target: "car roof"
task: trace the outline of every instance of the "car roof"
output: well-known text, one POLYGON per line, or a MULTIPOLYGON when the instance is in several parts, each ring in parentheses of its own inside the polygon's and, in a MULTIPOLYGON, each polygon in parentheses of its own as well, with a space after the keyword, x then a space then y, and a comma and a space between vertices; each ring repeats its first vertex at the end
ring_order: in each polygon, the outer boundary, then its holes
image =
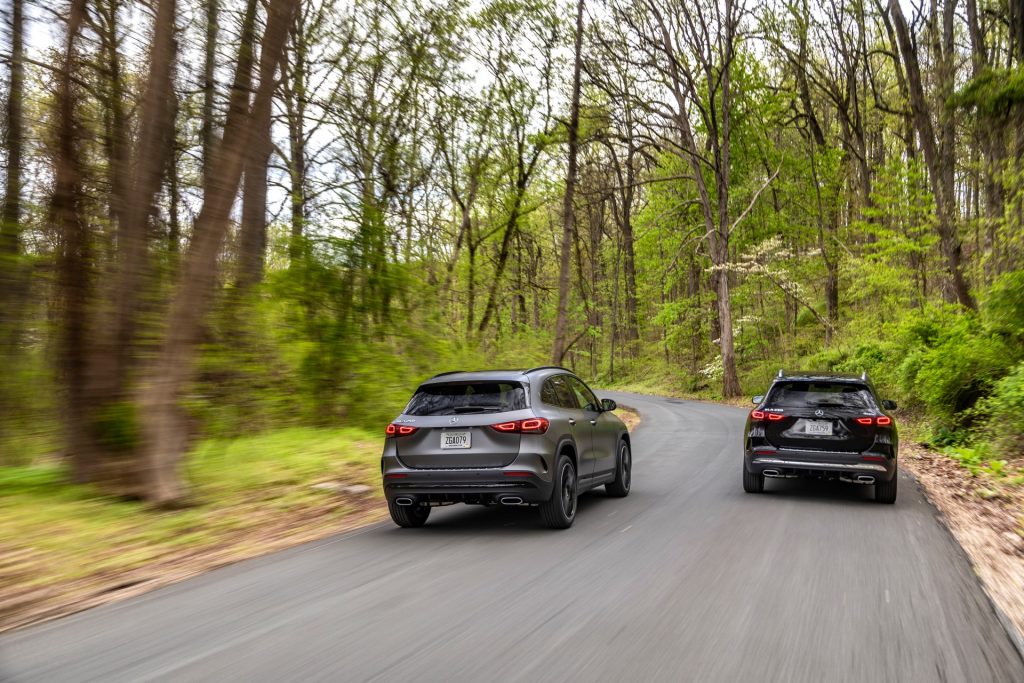
POLYGON ((865 375, 861 375, 850 373, 828 372, 820 371, 811 371, 809 372, 781 373, 774 378, 773 383, 788 381, 834 381, 853 382, 866 384, 870 384, 870 380, 865 375))
POLYGON ((528 381, 533 376, 547 376, 551 374, 564 373, 573 374, 569 369, 553 366, 541 366, 536 368, 524 369, 505 369, 474 371, 453 371, 438 374, 422 382, 422 385, 446 383, 454 383, 480 381, 512 381, 521 382, 528 381))

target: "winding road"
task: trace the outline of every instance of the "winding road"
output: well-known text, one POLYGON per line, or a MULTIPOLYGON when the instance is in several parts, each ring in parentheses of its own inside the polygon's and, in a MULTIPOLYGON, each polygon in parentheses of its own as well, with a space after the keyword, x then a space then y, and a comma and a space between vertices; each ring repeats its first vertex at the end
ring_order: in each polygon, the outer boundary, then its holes
POLYGON ((600 392, 637 409, 644 420, 634 435, 634 487, 628 499, 608 499, 601 491, 582 496, 576 526, 564 532, 542 529, 535 510, 452 507, 436 510, 425 528, 407 531, 387 523, 242 563, 136 598, 3 636, 0 640, 0 681, 18 683, 37 681, 640 681, 1024 681, 1024 664, 987 601, 966 559, 911 479, 902 475, 900 497, 894 507, 872 503, 869 487, 770 480, 763 495, 743 494, 740 475, 742 409, 670 399, 600 392))

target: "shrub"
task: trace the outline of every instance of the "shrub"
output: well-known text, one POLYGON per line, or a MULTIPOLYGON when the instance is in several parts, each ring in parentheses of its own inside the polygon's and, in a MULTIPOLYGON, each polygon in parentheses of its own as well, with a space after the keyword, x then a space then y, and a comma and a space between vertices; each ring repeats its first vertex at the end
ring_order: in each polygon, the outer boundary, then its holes
POLYGON ((1024 363, 1020 363, 1006 376, 996 384, 992 393, 982 404, 981 409, 989 418, 986 428, 990 441, 998 448, 1005 451, 1012 457, 1024 456, 1024 363))

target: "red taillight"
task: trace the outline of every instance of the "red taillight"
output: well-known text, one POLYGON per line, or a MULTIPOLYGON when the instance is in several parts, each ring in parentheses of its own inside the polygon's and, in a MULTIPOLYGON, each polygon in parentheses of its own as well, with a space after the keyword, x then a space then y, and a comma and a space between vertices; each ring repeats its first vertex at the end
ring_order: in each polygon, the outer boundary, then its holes
POLYGON ((879 426, 888 426, 892 424, 892 420, 887 416, 882 416, 878 417, 866 417, 856 418, 856 423, 863 425, 870 425, 875 424, 879 426))
POLYGON ((768 420, 773 421, 779 421, 784 419, 784 415, 780 414, 772 413, 768 413, 767 416, 768 420))
POLYGON ((751 414, 751 418, 755 420, 764 420, 766 416, 765 412, 757 410, 753 410, 751 414))
POLYGON ((385 431, 386 437, 403 436, 410 435, 418 431, 418 428, 412 426, 392 423, 387 426, 385 431))
POLYGON ((781 414, 757 410, 753 410, 751 414, 752 419, 756 421, 766 420, 773 421, 778 421, 783 420, 785 416, 781 414))
POLYGON ((545 433, 550 422, 544 418, 532 418, 523 420, 522 419, 520 428, 523 433, 545 433))
POLYGON ((497 431, 505 433, 531 433, 540 434, 545 433, 549 425, 549 421, 545 418, 528 418, 528 419, 512 421, 491 425, 491 428, 497 431))

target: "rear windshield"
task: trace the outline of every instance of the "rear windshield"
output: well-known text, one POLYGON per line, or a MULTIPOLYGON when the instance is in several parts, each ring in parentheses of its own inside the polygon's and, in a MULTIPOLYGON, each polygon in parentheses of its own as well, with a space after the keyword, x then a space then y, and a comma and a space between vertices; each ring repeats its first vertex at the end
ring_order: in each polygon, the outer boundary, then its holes
POLYGON ((827 407, 872 408, 873 404, 870 392, 866 386, 847 382, 816 382, 797 381, 777 384, 772 390, 767 405, 782 407, 827 407))
POLYGON ((508 382, 478 382, 476 383, 457 383, 424 385, 419 388, 405 410, 405 414, 418 416, 443 415, 514 411, 527 408, 526 393, 523 384, 508 382))

